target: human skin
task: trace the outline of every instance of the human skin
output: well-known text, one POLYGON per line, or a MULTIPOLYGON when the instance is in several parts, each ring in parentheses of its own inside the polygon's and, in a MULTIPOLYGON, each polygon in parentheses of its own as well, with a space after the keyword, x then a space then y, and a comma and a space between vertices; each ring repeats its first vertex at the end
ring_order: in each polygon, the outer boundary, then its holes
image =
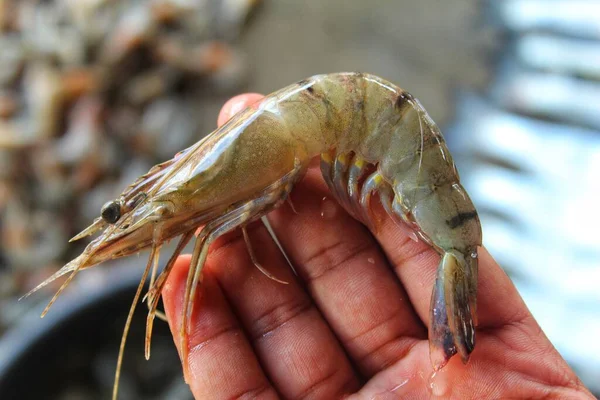
MULTIPOLYGON (((484 399, 511 398, 594 399, 549 341, 527 308, 512 282, 484 248, 479 251, 478 311, 477 344, 469 362, 464 366, 457 355, 435 375, 430 363, 427 336, 431 292, 440 256, 423 242, 414 242, 375 205, 375 214, 381 217, 377 232, 372 232, 348 215, 332 198, 320 174, 318 163, 314 163, 291 194, 293 208, 287 204, 269 214, 269 219, 298 274, 294 274, 261 222, 251 224, 248 229, 259 262, 287 285, 271 281, 251 263, 241 232, 236 231, 219 238, 211 247, 190 325, 187 381, 196 399, 274 399, 278 398, 347 399, 429 398, 484 399)), ((191 256, 183 255, 178 260, 163 291, 166 312, 177 347, 186 278, 191 256)), ((218 121, 219 127, 234 114, 263 96, 256 94, 243 94, 232 99, 223 106, 218 121)))

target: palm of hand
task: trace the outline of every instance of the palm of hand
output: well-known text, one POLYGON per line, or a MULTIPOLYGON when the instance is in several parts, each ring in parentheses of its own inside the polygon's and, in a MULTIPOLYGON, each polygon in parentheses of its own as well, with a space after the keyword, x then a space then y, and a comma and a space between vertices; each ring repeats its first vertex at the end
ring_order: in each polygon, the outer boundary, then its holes
MULTIPOLYGON (((510 280, 486 252, 480 251, 477 346, 466 367, 456 356, 435 376, 430 363, 427 330, 430 296, 439 256, 425 244, 413 242, 388 219, 383 218, 375 235, 349 216, 331 197, 317 169, 312 167, 292 195, 297 214, 287 205, 272 213, 269 219, 299 275, 295 276, 266 230, 260 223, 251 225, 248 231, 259 261, 273 274, 290 283, 286 286, 269 280, 251 263, 241 233, 232 233, 221 238, 212 246, 202 287, 192 319, 188 345, 190 350, 186 378, 196 398, 304 398, 331 399, 345 397, 360 399, 429 398, 435 395, 445 398, 593 398, 549 342, 527 309, 510 280)), ((189 258, 183 255, 178 261, 163 292, 166 309, 172 331, 178 332, 189 258)), ((252 95, 235 99, 224 108, 225 113, 256 98, 252 95)))

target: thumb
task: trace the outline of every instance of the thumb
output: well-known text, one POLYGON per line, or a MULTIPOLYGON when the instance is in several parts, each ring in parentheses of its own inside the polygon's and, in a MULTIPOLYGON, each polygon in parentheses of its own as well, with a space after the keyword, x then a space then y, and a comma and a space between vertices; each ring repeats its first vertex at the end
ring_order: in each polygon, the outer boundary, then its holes
POLYGON ((248 106, 264 98, 264 96, 260 94, 256 93, 248 93, 236 96, 227 101, 222 108, 218 117, 218 126, 220 127, 225 123, 233 116, 240 111, 244 109, 248 106))

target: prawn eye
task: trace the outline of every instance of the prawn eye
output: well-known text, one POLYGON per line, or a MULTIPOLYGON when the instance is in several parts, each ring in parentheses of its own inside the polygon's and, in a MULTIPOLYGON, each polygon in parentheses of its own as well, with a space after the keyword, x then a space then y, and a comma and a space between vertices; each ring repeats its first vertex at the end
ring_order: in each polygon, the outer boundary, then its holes
POLYGON ((118 201, 110 201, 103 206, 101 210, 101 216, 103 220, 110 224, 116 223, 119 219, 121 215, 121 207, 118 201))

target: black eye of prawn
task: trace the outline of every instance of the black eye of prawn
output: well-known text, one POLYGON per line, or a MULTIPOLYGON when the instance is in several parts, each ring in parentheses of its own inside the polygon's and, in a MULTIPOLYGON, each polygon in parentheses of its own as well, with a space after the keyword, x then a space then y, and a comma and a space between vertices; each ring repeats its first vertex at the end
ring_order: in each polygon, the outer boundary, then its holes
POLYGON ((103 206, 101 210, 101 216, 104 221, 110 224, 116 223, 119 219, 121 215, 121 207, 119 202, 115 201, 110 201, 103 206))

